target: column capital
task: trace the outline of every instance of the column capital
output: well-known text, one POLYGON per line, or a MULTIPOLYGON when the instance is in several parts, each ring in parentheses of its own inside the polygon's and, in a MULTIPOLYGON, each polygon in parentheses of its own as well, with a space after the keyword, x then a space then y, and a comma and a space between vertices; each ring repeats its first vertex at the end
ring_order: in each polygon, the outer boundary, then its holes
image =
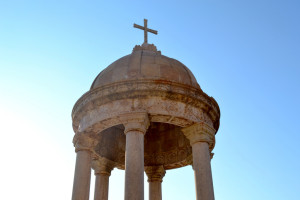
POLYGON ((209 144, 209 147, 211 151, 214 147, 215 143, 215 134, 216 130, 214 128, 203 122, 201 122, 192 125, 188 127, 182 128, 182 131, 185 136, 189 139, 191 146, 196 143, 199 142, 205 142, 209 144))
POLYGON ((96 141, 92 138, 84 134, 80 133, 76 133, 73 138, 73 143, 75 148, 75 152, 77 152, 83 150, 91 151, 92 152, 95 145, 96 145, 96 141))
POLYGON ((124 132, 125 134, 130 131, 136 131, 141 132, 144 134, 145 134, 150 124, 149 118, 148 117, 148 113, 144 111, 139 111, 141 112, 131 112, 120 115, 120 119, 125 128, 124 132))
POLYGON ((97 157, 93 156, 92 165, 93 170, 94 168, 95 174, 96 175, 97 175, 101 174, 110 176, 111 175, 111 171, 114 169, 115 165, 116 164, 112 161, 102 157, 97 157))
POLYGON ((163 177, 164 177, 166 172, 165 171, 164 167, 161 165, 157 166, 145 166, 145 171, 148 177, 148 182, 156 182, 154 181, 162 182, 163 177))

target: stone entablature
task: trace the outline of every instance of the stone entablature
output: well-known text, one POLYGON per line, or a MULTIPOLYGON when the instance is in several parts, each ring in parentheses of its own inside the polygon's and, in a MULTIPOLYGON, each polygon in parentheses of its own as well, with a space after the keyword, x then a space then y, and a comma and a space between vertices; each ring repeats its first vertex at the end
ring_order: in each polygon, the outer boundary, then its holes
POLYGON ((185 85, 166 81, 136 80, 137 81, 126 81, 99 87, 86 93, 79 99, 75 105, 72 114, 74 132, 85 132, 89 133, 93 132, 93 126, 97 126, 97 132, 101 131, 105 129, 122 123, 118 116, 124 113, 142 110, 148 111, 151 122, 156 122, 169 123, 184 127, 188 126, 194 123, 204 122, 211 125, 217 130, 219 125, 219 119, 220 113, 219 108, 214 99, 205 94, 202 90, 185 85))

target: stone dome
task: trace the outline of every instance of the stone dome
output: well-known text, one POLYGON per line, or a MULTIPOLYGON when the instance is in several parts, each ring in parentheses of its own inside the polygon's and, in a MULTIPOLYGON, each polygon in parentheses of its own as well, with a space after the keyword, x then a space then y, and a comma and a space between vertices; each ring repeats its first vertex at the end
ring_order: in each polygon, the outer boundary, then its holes
POLYGON ((190 142, 181 129, 195 125, 200 126, 202 131, 209 133, 209 136, 201 139, 208 140, 209 150, 213 150, 215 143, 214 135, 219 130, 220 110, 216 101, 205 93, 201 89, 192 73, 187 67, 177 60, 161 55, 154 45, 144 43, 143 45, 135 46, 132 53, 119 59, 110 65, 99 74, 94 81, 89 91, 84 94, 75 104, 72 113, 73 128, 76 133, 91 137, 95 143, 91 150, 94 154, 100 158, 104 158, 112 162, 114 166, 121 169, 125 169, 126 139, 125 133, 127 124, 137 121, 137 124, 143 123, 139 120, 147 119, 147 126, 144 138, 144 167, 157 166, 162 166, 165 170, 178 168, 192 164, 192 148, 190 142))
POLYGON ((191 71, 183 64, 177 60, 161 55, 161 52, 157 50, 155 46, 150 44, 144 44, 141 46, 136 46, 131 54, 125 56, 117 60, 111 64, 106 68, 97 76, 92 85, 91 88, 92 89, 105 85, 112 83, 133 80, 150 80, 167 81, 172 82, 179 83, 191 86, 195 88, 200 89, 200 87, 191 71))

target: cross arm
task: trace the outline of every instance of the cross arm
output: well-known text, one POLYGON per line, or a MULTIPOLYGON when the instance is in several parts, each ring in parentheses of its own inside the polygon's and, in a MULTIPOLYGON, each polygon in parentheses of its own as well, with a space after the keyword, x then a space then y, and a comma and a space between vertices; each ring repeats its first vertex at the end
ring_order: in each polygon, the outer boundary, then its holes
POLYGON ((147 30, 147 31, 157 35, 158 32, 156 30, 148 29, 147 30))
MULTIPOLYGON (((150 29, 147 28, 146 31, 149 32, 150 32, 157 35, 158 32, 156 30, 150 29)), ((137 28, 142 29, 140 30, 145 30, 145 27, 138 25, 134 23, 134 27, 137 28)))
POLYGON ((142 26, 138 25, 134 23, 134 27, 137 28, 144 30, 146 29, 142 26))

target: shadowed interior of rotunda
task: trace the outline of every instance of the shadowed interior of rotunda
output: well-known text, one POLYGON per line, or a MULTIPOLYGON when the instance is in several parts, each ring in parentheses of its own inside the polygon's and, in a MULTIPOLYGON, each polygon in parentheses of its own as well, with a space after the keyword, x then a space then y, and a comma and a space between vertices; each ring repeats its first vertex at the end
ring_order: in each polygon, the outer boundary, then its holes
MULTIPOLYGON (((165 169, 172 169, 185 166, 191 164, 191 158, 192 150, 189 141, 183 134, 180 127, 171 124, 154 122, 150 124, 150 125, 145 135, 144 142, 144 160, 145 166, 150 166, 163 165, 165 169)), ((106 158, 112 161, 117 163, 116 167, 123 169, 125 168, 125 146, 126 140, 124 132, 124 125, 118 125, 107 129, 98 134, 97 140, 99 141, 95 149, 98 155, 106 158)))

